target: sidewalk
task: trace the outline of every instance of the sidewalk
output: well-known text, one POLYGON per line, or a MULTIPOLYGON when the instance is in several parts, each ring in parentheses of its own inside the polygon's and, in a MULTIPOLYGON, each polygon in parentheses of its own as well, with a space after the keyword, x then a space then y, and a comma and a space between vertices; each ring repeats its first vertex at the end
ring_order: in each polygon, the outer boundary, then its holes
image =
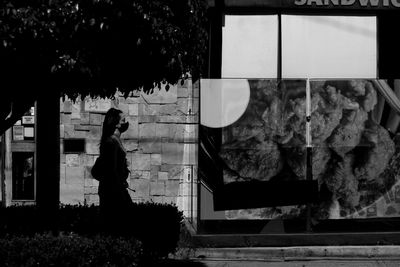
POLYGON ((259 267, 263 266, 286 267, 292 266, 297 267, 337 267, 348 266, 355 267, 390 266, 400 266, 400 246, 309 246, 307 247, 269 247, 247 248, 203 248, 181 249, 176 253, 176 258, 189 259, 195 263, 210 267, 259 267))

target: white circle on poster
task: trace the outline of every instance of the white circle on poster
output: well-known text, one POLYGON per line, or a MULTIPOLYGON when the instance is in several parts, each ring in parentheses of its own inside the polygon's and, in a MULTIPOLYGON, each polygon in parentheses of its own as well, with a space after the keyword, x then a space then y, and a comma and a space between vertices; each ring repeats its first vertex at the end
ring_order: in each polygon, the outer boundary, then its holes
POLYGON ((250 98, 250 87, 247 79, 202 79, 200 85, 200 96, 201 124, 208 127, 215 128, 221 128, 232 124, 242 116, 248 105, 250 98))

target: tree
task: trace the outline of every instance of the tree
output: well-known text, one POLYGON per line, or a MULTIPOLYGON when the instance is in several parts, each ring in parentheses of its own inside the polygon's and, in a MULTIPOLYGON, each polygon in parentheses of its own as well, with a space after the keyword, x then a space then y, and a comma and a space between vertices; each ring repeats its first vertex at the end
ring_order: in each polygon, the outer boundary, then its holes
POLYGON ((12 126, 37 99, 48 94, 49 90, 56 90, 60 96, 65 95, 72 99, 89 96, 112 97, 117 89, 127 96, 131 91, 142 89, 146 92, 151 92, 155 86, 161 83, 175 83, 189 73, 195 79, 200 77, 205 65, 205 54, 207 50, 207 22, 206 18, 207 0, 113 0, 7 0, 0 3, 0 66, 2 94, 0 101, 0 134, 12 126))

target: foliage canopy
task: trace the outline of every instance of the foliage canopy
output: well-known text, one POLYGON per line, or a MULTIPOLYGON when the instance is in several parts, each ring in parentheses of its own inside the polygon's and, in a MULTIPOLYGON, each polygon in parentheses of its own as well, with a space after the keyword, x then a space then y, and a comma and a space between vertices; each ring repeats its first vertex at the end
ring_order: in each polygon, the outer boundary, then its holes
POLYGON ((0 69, 2 77, 3 96, 1 100, 0 120, 9 113, 10 103, 15 103, 14 108, 24 101, 33 100, 40 94, 46 94, 48 90, 57 90, 60 94, 75 99, 79 96, 110 97, 114 95, 117 88, 127 96, 131 91, 141 89, 148 93, 155 86, 165 82, 173 84, 189 73, 195 79, 199 77, 205 65, 205 55, 207 48, 207 0, 201 0, 35 0, 9 0, 0 2, 0 69))

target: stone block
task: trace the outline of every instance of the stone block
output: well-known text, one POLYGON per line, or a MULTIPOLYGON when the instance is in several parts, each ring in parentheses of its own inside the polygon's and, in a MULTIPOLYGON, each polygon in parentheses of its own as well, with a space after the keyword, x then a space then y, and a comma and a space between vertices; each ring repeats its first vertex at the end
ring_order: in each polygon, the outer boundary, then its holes
POLYGON ((66 182, 66 165, 62 163, 60 165, 60 184, 65 184, 66 182))
POLYGON ((151 162, 150 158, 150 154, 148 154, 134 153, 132 156, 132 169, 135 170, 146 170, 150 171, 151 162))
POLYGON ((86 136, 86 132, 84 131, 75 131, 74 129, 74 125, 70 124, 66 124, 65 126, 64 124, 64 138, 85 138, 86 136))
POLYGON ((85 180, 96 180, 92 177, 91 172, 91 170, 92 166, 83 166, 84 170, 84 176, 85 182, 85 186, 89 185, 92 186, 93 184, 92 182, 88 182, 85 180))
POLYGON ((150 174, 150 178, 152 181, 157 180, 158 180, 158 175, 160 168, 159 164, 158 166, 156 165, 152 165, 151 168, 150 174))
POLYGON ((154 140, 148 141, 144 141, 140 140, 139 143, 139 150, 143 153, 161 153, 161 139, 156 139, 154 140))
POLYGON ((85 195, 89 194, 91 195, 98 194, 98 187, 92 186, 87 186, 85 185, 84 189, 84 193, 85 195))
POLYGON ((86 139, 97 140, 95 141, 100 142, 102 131, 102 127, 100 126, 96 126, 90 125, 89 128, 89 132, 85 132, 86 136, 86 139))
POLYGON ((97 140, 86 140, 85 149, 86 150, 86 154, 91 155, 98 155, 99 153, 99 141, 97 140))
POLYGON ((61 115, 60 113, 60 123, 64 125, 72 123, 71 122, 71 116, 70 114, 66 114, 62 113, 61 115))
POLYGON ((142 123, 140 124, 139 125, 139 135, 140 141, 144 141, 151 140, 157 137, 156 132, 156 123, 142 123))
POLYGON ((159 115, 159 110, 160 105, 153 105, 145 103, 141 103, 143 104, 138 104, 138 115, 141 116, 152 116, 159 115))
POLYGON ((131 116, 138 116, 139 114, 139 104, 135 103, 131 104, 128 104, 128 115, 131 116))
POLYGON ((163 204, 164 202, 164 196, 151 196, 151 200, 155 203, 158 203, 163 204))
POLYGON ((195 195, 197 191, 195 190, 194 183, 192 186, 192 183, 188 182, 180 182, 179 185, 179 196, 182 196, 187 197, 195 195))
POLYGON ((163 181, 158 181, 154 182, 150 182, 150 195, 153 196, 164 196, 165 194, 165 182, 163 181))
POLYGON ((170 168, 165 168, 168 173, 168 179, 171 180, 179 180, 183 179, 184 172, 185 168, 185 166, 181 165, 164 165, 162 166, 166 167, 170 166, 170 168))
POLYGON ((131 176, 130 174, 131 179, 141 179, 150 180, 151 178, 151 171, 137 171, 133 170, 132 172, 131 170, 131 176))
POLYGON ((185 98, 189 97, 190 93, 189 95, 189 90, 188 88, 184 86, 182 87, 183 86, 178 86, 177 90, 177 94, 178 98, 185 98))
POLYGON ((119 102, 118 107, 118 109, 122 111, 125 115, 128 115, 129 113, 129 105, 125 103, 124 104, 125 100, 126 99, 122 98, 123 100, 119 102))
POLYGON ((161 180, 168 180, 168 172, 158 172, 158 179, 161 180))
POLYGON ((137 104, 142 102, 142 98, 140 96, 140 91, 137 95, 136 97, 136 95, 132 96, 129 96, 129 97, 125 99, 125 103, 128 104, 137 104))
POLYGON ((199 108, 199 101, 194 99, 186 98, 179 98, 178 100, 177 107, 177 111, 183 114, 187 115, 191 115, 198 114, 199 108))
POLYGON ((66 113, 71 113, 72 111, 72 104, 70 100, 66 100, 65 102, 64 100, 63 107, 63 112, 66 113))
POLYGON ((124 147, 127 152, 133 152, 138 150, 138 141, 136 140, 127 139, 123 139, 122 142, 124 147))
POLYGON ((81 124, 86 125, 90 124, 90 117, 88 112, 83 112, 79 115, 81 116, 81 124))
POLYGON ((93 166, 94 162, 94 156, 85 154, 80 154, 80 165, 83 166, 91 166, 89 167, 93 166))
MULTIPOLYGON (((74 130, 77 131, 90 131, 90 127, 92 127, 89 125, 76 124, 75 126, 74 124, 74 130)), ((93 127, 98 127, 100 126, 91 126, 93 127)))
POLYGON ((60 126, 60 138, 64 138, 64 126, 62 123, 60 126))
POLYGON ((157 122, 158 120, 158 116, 154 115, 140 115, 138 118, 139 123, 146 123, 157 122))
POLYGON ((162 143, 162 163, 165 164, 179 164, 184 165, 197 164, 197 144, 192 144, 172 143, 162 143))
POLYGON ((194 124, 175 124, 173 128, 172 126, 171 129, 170 140, 174 142, 183 143, 188 143, 192 142, 193 143, 198 141, 198 125, 194 124))
POLYGON ((103 116, 102 114, 94 113, 90 113, 89 116, 89 124, 92 125, 97 125, 101 126, 103 121, 103 116))
POLYGON ((161 154, 151 154, 151 165, 161 165, 161 154))
POLYGON ((169 172, 171 169, 175 168, 182 167, 182 165, 177 165, 173 164, 175 165, 167 164, 162 164, 161 167, 160 171, 164 171, 169 172))
POLYGON ((166 181, 166 196, 175 197, 179 195, 179 191, 180 187, 179 181, 166 181))
POLYGON ((80 119, 72 118, 71 116, 71 124, 74 125, 79 125, 81 123, 80 119))
POLYGON ((195 98, 199 98, 200 96, 200 90, 197 86, 197 88, 193 88, 193 97, 195 98))
POLYGON ((139 137, 139 131, 138 122, 139 118, 137 117, 127 116, 126 119, 127 122, 129 122, 129 126, 128 130, 121 135, 121 139, 136 139, 136 141, 139 137))
POLYGON ((66 166, 66 183, 69 184, 79 184, 83 185, 84 183, 84 168, 82 167, 72 167, 66 166))
POLYGON ((79 154, 66 154, 66 166, 69 167, 76 167, 80 166, 80 159, 79 154))
POLYGON ((133 189, 137 191, 134 194, 135 196, 140 197, 149 197, 150 191, 150 181, 146 179, 130 179, 132 180, 130 182, 132 190, 133 189))
POLYGON ((177 106, 176 104, 168 104, 166 105, 160 105, 158 109, 158 113, 155 115, 176 115, 178 111, 177 106))
POLYGON ((80 117, 81 109, 81 101, 77 101, 74 103, 72 103, 72 107, 71 116, 72 119, 80 119, 81 115, 80 117))
POLYGON ((157 123, 156 126, 156 133, 157 137, 162 138, 169 138, 170 136, 170 128, 174 126, 173 124, 157 123))
POLYGON ((84 105, 84 110, 88 112, 99 113, 106 113, 111 107, 111 100, 107 98, 108 99, 96 98, 97 99, 87 97, 85 100, 84 105))
POLYGON ((193 123, 198 123, 198 115, 188 115, 172 116, 168 116, 162 115, 164 116, 157 116, 157 120, 155 120, 159 123, 177 123, 181 124, 186 123, 195 124, 193 123))
POLYGON ((84 189, 83 184, 61 184, 60 187, 60 202, 63 204, 69 204, 73 205, 80 204, 84 204, 84 189))

